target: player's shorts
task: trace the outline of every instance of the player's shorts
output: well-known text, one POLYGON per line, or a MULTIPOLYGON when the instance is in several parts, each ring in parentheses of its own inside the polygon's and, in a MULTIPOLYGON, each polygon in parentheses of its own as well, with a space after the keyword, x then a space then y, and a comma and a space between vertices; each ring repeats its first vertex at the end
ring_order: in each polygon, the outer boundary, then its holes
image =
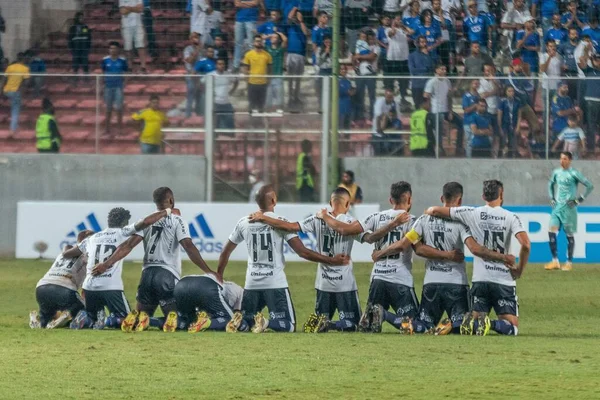
POLYGON ((378 279, 373 279, 370 284, 368 303, 373 304, 380 304, 386 311, 391 307, 399 317, 409 317, 414 319, 417 315, 419 308, 419 304, 414 289, 405 285, 392 283, 378 279))
POLYGON ((269 313, 269 319, 273 320, 282 319, 290 321, 294 332, 296 323, 295 312, 290 293, 289 288, 279 288, 277 289, 259 289, 255 290, 249 289, 245 289, 243 294, 241 310, 245 320, 252 326, 253 324, 253 318, 255 314, 262 311, 266 306, 269 313))
POLYGON ((124 98, 123 93, 123 89, 120 87, 104 87, 104 99, 107 110, 112 110, 113 108, 117 110, 122 110, 124 98))
POLYGON ((85 301, 85 309, 91 319, 92 317, 95 321, 97 313, 105 307, 107 308, 110 314, 118 318, 123 318, 127 316, 131 310, 128 302, 123 291, 119 290, 108 290, 100 291, 84 290, 83 294, 85 301))
POLYGON ((323 291, 316 289, 316 298, 315 313, 327 315, 331 321, 337 309, 340 321, 345 320, 350 321, 356 325, 361 317, 361 310, 358 295, 358 291, 338 292, 329 292, 323 291))
POLYGON ((562 227, 567 235, 571 235, 577 233, 577 208, 575 207, 571 208, 565 205, 555 207, 552 211, 550 219, 550 227, 562 227))
POLYGON ((192 321, 197 311, 204 311, 213 318, 224 317, 230 320, 233 315, 233 311, 223 296, 223 287, 209 277, 195 276, 188 276, 180 280, 175 287, 174 295, 177 305, 177 310, 190 321, 192 321))
POLYGON ((469 288, 467 285, 452 284, 430 283, 423 286, 419 315, 419 319, 431 327, 437 325, 445 312, 453 323, 461 321, 465 313, 469 311, 470 307, 469 288))
POLYGON ((46 284, 36 288, 36 299, 39 306, 39 310, 41 326, 44 327, 52 320, 58 311, 69 311, 73 317, 81 310, 84 308, 84 304, 78 292, 59 285, 51 284, 46 284))
POLYGON ((146 308, 153 310, 159 305, 163 308, 175 303, 174 290, 178 281, 174 274, 163 267, 153 266, 143 269, 136 297, 137 301, 146 308))
POLYGON ((516 294, 516 286, 510 286, 487 282, 473 282, 471 290, 471 295, 473 303, 473 312, 482 312, 489 313, 492 307, 497 315, 505 314, 518 316, 518 298, 516 294))
POLYGON ((123 27, 121 28, 125 51, 131 51, 135 45, 137 49, 145 47, 145 42, 144 27, 140 24, 132 27, 123 27))

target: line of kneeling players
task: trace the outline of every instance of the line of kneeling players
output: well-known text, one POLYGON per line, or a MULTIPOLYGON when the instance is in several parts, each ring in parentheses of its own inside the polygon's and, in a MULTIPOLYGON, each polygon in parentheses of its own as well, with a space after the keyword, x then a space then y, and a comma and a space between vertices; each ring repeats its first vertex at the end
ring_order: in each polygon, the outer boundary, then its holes
POLYGON ((30 313, 30 327, 51 329, 68 326, 73 329, 121 328, 125 332, 143 331, 153 327, 169 332, 186 329, 191 332, 211 330, 233 332, 294 332, 296 323, 294 308, 284 271, 283 247, 286 242, 300 257, 319 263, 315 285, 317 294, 315 311, 304 325, 304 332, 344 331, 381 332, 385 320, 403 333, 486 335, 491 329, 503 335, 518 334, 518 308, 515 280, 520 277, 527 262, 530 244, 519 218, 502 207, 504 191, 501 181, 491 180, 483 184, 484 207, 461 207, 463 187, 454 181, 443 186, 442 207, 431 207, 419 219, 409 214, 412 203, 412 185, 403 181, 392 184, 390 192, 391 209, 373 214, 360 222, 349 216, 350 194, 345 188, 337 188, 331 195, 330 208, 299 222, 291 222, 273 213, 278 199, 271 185, 264 186, 257 195, 259 211, 239 221, 224 249, 216 272, 211 270, 192 243, 185 223, 174 206, 174 196, 169 188, 157 188, 152 195, 158 211, 133 224, 129 224, 130 213, 118 207, 109 212, 107 229, 98 233, 85 231, 78 234, 77 244, 60 254, 35 289, 39 310, 30 313), (375 243, 374 263, 366 309, 361 312, 350 256, 353 241, 375 243), (143 239, 145 254, 142 274, 138 288, 136 310, 131 311, 124 295, 121 274, 123 258, 143 239), (249 257, 245 289, 222 278, 232 251, 242 240, 246 242, 249 257), (420 307, 413 288, 412 267, 413 251, 427 259, 422 298, 420 307), (181 277, 180 245, 204 274, 181 277), (463 252, 465 244, 474 255, 473 287, 469 289, 463 252), (319 252, 306 249, 295 233, 300 231, 315 234, 319 252), (519 263, 509 254, 510 236, 515 236, 521 245, 519 263), (488 314, 493 307, 499 319, 491 321, 488 314), (153 317, 159 305, 166 318, 153 317), (77 293, 82 287, 85 303, 77 293), (262 311, 266 306, 269 312, 268 320, 262 311), (337 310, 339 321, 332 320, 337 310), (445 311, 448 318, 441 320, 445 311))

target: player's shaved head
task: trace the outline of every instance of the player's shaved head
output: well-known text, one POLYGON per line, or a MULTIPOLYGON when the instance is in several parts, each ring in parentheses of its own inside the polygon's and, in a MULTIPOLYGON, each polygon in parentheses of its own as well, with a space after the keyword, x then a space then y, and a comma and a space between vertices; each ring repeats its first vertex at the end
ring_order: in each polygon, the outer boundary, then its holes
POLYGON ((275 207, 276 199, 276 194, 274 189, 272 185, 264 185, 260 189, 256 195, 255 199, 257 204, 261 210, 269 210, 275 207))
POLYGON ((330 204, 335 210, 337 207, 337 212, 341 212, 345 213, 349 210, 351 196, 348 190, 342 187, 337 187, 332 193, 330 199, 330 204))
POLYGON ((94 234, 95 234, 95 232, 91 230, 85 230, 80 232, 79 232, 77 236, 77 242, 79 243, 86 239, 88 237, 94 234))
POLYGON ((499 199, 503 190, 503 183, 498 180, 487 180, 483 182, 483 196, 484 200, 489 202, 494 201, 499 199))
POLYGON ((169 187, 160 187, 155 189, 153 193, 153 202, 159 207, 163 206, 166 208, 172 207, 174 204, 174 195, 172 191, 169 187))
POLYGON ((573 156, 571 152, 567 151, 564 151, 560 153, 562 157, 562 155, 563 155, 569 159, 570 160, 574 159, 573 158, 573 156))
POLYGON ((454 201, 463 196, 463 187, 460 183, 456 182, 447 182, 443 187, 443 200, 449 203, 454 201))
POLYGON ((411 184, 402 180, 391 185, 390 193, 390 197, 393 202, 397 204, 404 204, 408 203, 412 195, 412 191, 411 184))
POLYGON ((122 228, 128 224, 131 217, 131 215, 129 211, 121 207, 118 207, 111 209, 108 215, 108 228, 122 228))

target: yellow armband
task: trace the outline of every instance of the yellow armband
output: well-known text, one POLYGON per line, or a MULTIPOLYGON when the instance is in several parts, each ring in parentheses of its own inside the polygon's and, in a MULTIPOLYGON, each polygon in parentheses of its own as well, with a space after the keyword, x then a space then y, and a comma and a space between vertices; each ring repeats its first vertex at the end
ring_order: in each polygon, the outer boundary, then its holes
POLYGON ((412 230, 408 232, 405 236, 413 245, 419 242, 421 239, 420 235, 413 229, 412 230))

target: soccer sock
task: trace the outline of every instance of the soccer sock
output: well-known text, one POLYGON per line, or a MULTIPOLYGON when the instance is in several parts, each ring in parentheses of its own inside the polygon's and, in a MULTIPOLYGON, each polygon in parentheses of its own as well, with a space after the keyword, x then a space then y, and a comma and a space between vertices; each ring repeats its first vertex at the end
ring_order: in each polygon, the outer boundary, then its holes
POLYGON ((344 319, 345 320, 336 321, 332 321, 333 329, 334 329, 341 332, 353 332, 357 330, 357 326, 352 321, 344 319))
POLYGON ((431 327, 423 321, 418 319, 416 319, 412 321, 412 322, 414 333, 424 333, 431 327))
POLYGON ((491 322, 491 329, 500 334, 507 335, 512 335, 516 336, 518 333, 518 328, 509 322, 505 320, 494 320, 492 321, 491 322))
POLYGON ((549 245, 553 259, 554 260, 558 259, 557 258, 557 236, 555 232, 550 232, 548 233, 549 237, 549 245))
POLYGON ((268 321, 268 329, 270 329, 277 332, 290 332, 294 331, 292 329, 293 325, 292 325, 291 321, 284 319, 272 319, 268 321))
POLYGON ((575 244, 574 237, 572 236, 567 236, 568 244, 568 261, 572 263, 573 257, 575 244))
POLYGON ((159 328, 157 329, 162 329, 165 322, 165 318, 163 317, 150 317, 149 324, 150 327, 159 328))
POLYGON ((208 326, 208 330, 223 331, 224 331, 229 321, 229 319, 218 317, 220 318, 215 318, 211 319, 211 323, 209 327, 208 326))
POLYGON ((452 323, 452 328, 451 333, 454 334, 460 334, 460 330, 462 323, 462 319, 452 323))
POLYGON ((386 321, 392 325, 397 329, 401 329, 401 321, 402 319, 395 314, 390 312, 386 310, 384 310, 384 317, 385 321, 386 321))

